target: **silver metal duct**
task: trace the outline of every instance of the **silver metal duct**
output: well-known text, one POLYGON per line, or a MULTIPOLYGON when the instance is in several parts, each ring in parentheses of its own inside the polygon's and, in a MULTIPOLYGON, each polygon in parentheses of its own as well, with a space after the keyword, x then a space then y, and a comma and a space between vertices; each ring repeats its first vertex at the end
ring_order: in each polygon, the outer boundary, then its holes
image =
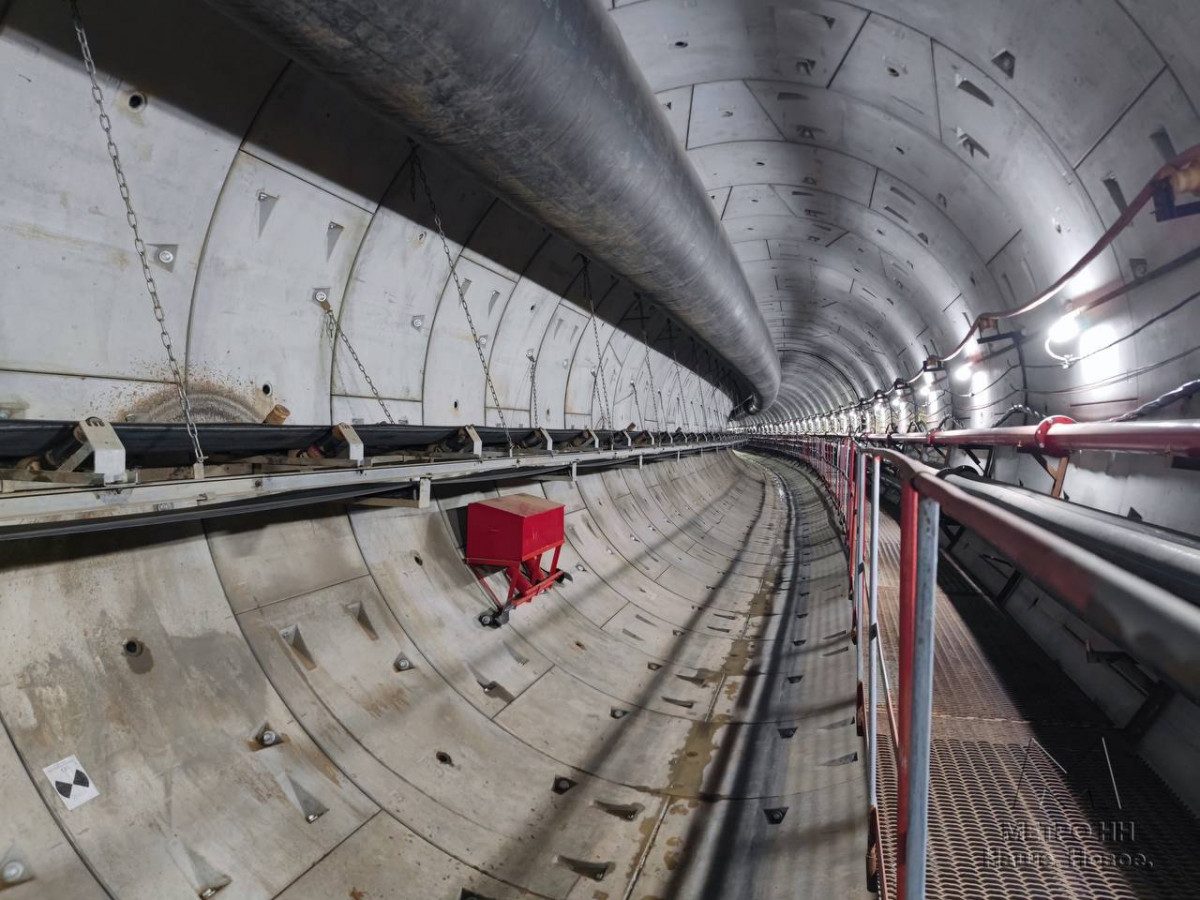
POLYGON ((979 478, 950 475, 948 481, 971 495, 991 501, 1004 509, 1100 556, 1141 578, 1193 602, 1200 602, 1195 585, 1200 584, 1200 541, 1194 537, 1085 506, 1060 500, 1026 489, 979 478))
POLYGON ((394 5, 363 0, 210 0, 214 5, 285 50, 299 62, 340 82, 371 108, 444 151, 514 205, 580 246, 669 312, 715 350, 743 377, 761 409, 775 402, 781 380, 780 364, 769 332, 714 209, 611 20, 596 3, 573 0, 509 0, 497 7, 458 0, 421 0, 394 5))

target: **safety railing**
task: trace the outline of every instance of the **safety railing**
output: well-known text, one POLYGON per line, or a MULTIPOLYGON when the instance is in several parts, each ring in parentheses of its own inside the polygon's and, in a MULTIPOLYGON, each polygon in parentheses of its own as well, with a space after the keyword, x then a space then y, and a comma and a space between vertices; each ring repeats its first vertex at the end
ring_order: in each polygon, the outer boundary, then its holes
MULTIPOLYGON (((889 865, 881 840, 878 713, 882 678, 897 777, 895 882, 900 900, 920 900, 926 896, 929 832, 935 605, 939 552, 939 519, 943 512, 966 528, 982 535, 1029 577, 1066 603, 1080 618, 1193 701, 1200 702, 1200 668, 1195 665, 1200 639, 1200 608, 1137 577, 1102 558, 941 479, 939 471, 886 446, 862 439, 835 435, 758 436, 751 445, 803 462, 817 472, 833 499, 848 548, 852 626, 858 646, 856 717, 866 742, 869 814, 867 865, 869 887, 887 896, 889 865), (879 633, 879 527, 882 466, 892 467, 900 482, 900 552, 897 704, 894 709, 879 633)), ((1120 429, 1106 438, 1085 432, 1080 437, 1088 449, 1182 452, 1200 435, 1200 424, 1178 423, 1186 427, 1168 429, 1156 439, 1120 429)), ((994 439, 1000 445, 1027 437, 1021 433, 994 439)))

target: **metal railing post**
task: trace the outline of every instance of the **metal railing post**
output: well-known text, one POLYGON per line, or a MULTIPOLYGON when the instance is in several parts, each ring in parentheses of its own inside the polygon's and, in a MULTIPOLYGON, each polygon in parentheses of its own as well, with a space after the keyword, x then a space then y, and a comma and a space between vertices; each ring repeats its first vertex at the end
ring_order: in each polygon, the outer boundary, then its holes
POLYGON ((878 457, 872 457, 871 516, 868 576, 868 664, 867 719, 868 793, 869 802, 868 887, 876 887, 882 868, 882 849, 879 830, 878 795, 878 679, 881 648, 878 631, 879 504, 881 473, 881 464, 878 457))
POLYGON ((866 462, 866 456, 851 449, 851 455, 854 460, 854 500, 850 545, 851 549, 850 560, 852 568, 852 592, 856 641, 856 669, 857 675, 856 698, 856 718, 859 735, 864 734, 866 729, 865 718, 864 654, 867 644, 862 602, 864 570, 862 562, 862 549, 864 541, 866 462))
POLYGON ((892 736, 899 746, 897 821, 898 841, 897 879, 902 900, 905 881, 907 832, 909 801, 909 777, 907 768, 912 690, 912 676, 917 552, 918 496, 910 480, 904 480, 901 488, 900 540, 899 629, 899 667, 898 682, 899 698, 898 735, 892 736))
POLYGON ((941 509, 937 501, 922 497, 919 502, 916 542, 915 640, 911 682, 905 690, 910 696, 910 721, 907 752, 908 760, 909 800, 907 833, 902 852, 905 857, 905 888, 901 895, 908 900, 925 900, 930 782, 930 763, 934 662, 934 623, 938 558, 938 525, 941 509))

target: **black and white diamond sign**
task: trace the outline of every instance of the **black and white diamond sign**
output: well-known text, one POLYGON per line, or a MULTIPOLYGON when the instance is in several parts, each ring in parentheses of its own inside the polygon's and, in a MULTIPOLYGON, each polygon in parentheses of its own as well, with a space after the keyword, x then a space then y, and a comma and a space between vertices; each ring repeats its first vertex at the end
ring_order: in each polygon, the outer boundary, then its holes
POLYGON ((72 810, 100 794, 98 790, 75 756, 72 755, 42 770, 68 809, 72 810))

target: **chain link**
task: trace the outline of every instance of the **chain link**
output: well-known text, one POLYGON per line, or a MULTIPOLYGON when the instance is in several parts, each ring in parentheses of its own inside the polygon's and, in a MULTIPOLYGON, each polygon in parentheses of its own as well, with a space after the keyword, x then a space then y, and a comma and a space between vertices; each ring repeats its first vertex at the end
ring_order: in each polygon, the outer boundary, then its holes
POLYGON ((657 429, 660 432, 666 429, 662 421, 658 401, 658 396, 655 387, 650 357, 650 348, 647 342, 644 363, 647 369, 652 411, 654 412, 657 429))
POLYGON ((532 427, 536 430, 539 426, 539 417, 536 378, 537 358, 530 350, 527 354, 530 364, 531 395, 532 427))
POLYGON ((644 431, 647 430, 643 416, 640 407, 640 403, 635 382, 631 380, 630 384, 637 414, 639 427, 644 431))
POLYGON ((687 412, 685 401, 685 387, 681 368, 679 365, 677 355, 672 347, 672 352, 677 378, 680 415, 685 432, 692 432, 692 427, 687 412))
POLYGON ((481 341, 465 296, 465 291, 456 269, 455 263, 421 158, 419 149, 415 143, 410 141, 412 152, 412 164, 419 179, 432 215, 435 227, 439 235, 443 251, 448 263, 451 277, 454 283, 460 306, 467 321, 485 378, 487 388, 492 399, 498 419, 503 430, 510 452, 515 447, 496 391, 481 341))
POLYGON ((674 331, 672 323, 668 319, 668 339, 674 365, 678 385, 679 395, 679 402, 680 416, 682 420, 682 424, 685 431, 691 431, 690 423, 688 421, 686 410, 684 403, 684 395, 685 391, 682 373, 679 363, 674 338, 674 331))
POLYGON ((152 304, 154 317, 160 328, 160 337, 166 353, 197 464, 202 464, 206 458, 202 451, 191 402, 187 392, 181 367, 176 357, 155 282, 148 259, 146 246, 141 237, 138 220, 132 204, 130 192, 112 131, 112 122, 105 109, 103 93, 98 81, 97 70, 77 2, 71 1, 73 22, 84 65, 91 82, 91 94, 98 111, 99 123, 105 135, 108 154, 112 163, 120 195, 125 206, 127 223, 133 235, 133 246, 139 258, 148 294, 152 304))
POLYGON ((656 426, 660 432, 665 428, 661 419, 650 359, 650 345, 645 326, 645 314, 641 299, 639 297, 639 310, 642 320, 642 337, 645 348, 644 364, 647 370, 652 410, 655 416, 656 426))
MULTIPOLYGON (((612 410, 608 398, 602 353, 599 337, 596 313, 592 295, 589 266, 589 261, 584 257, 582 266, 583 288, 585 297, 588 303, 591 316, 591 323, 597 357, 596 366, 602 401, 601 412, 602 418, 601 427, 607 421, 610 429, 615 430, 615 424, 612 420, 612 410)), ((596 389, 596 379, 594 379, 593 388, 593 394, 596 389)))
POLYGON ((336 349, 336 344, 339 336, 381 408, 389 424, 396 424, 394 419, 386 403, 366 370, 364 365, 355 350, 346 332, 342 329, 327 300, 318 297, 317 301, 323 308, 326 319, 326 330, 330 340, 332 348, 336 349))

